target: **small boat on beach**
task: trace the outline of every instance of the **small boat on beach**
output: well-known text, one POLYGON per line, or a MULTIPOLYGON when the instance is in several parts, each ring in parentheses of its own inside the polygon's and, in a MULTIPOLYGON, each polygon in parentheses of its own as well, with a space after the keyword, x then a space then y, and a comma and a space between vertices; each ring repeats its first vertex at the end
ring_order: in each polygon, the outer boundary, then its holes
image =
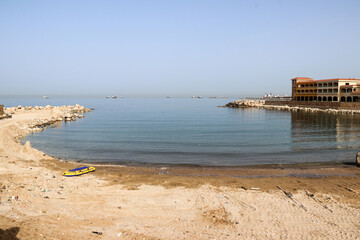
POLYGON ((62 175, 66 177, 70 177, 82 175, 87 173, 95 171, 95 168, 91 166, 89 167, 90 166, 86 166, 82 167, 73 169, 70 169, 64 172, 62 175))

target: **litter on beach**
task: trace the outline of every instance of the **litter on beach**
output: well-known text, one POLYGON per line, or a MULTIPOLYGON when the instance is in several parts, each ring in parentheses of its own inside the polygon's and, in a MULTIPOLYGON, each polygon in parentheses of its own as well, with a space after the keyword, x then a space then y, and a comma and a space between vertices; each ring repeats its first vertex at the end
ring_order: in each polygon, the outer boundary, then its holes
POLYGON ((90 167, 86 166, 78 168, 68 170, 63 173, 62 175, 66 177, 80 176, 81 175, 91 172, 95 171, 95 168, 91 166, 90 167))

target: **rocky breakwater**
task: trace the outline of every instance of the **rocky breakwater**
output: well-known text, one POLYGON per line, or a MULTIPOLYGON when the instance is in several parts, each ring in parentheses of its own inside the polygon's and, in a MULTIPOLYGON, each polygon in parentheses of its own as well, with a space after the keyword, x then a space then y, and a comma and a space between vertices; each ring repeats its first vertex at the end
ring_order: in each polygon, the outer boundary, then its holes
POLYGON ((266 100, 238 100, 229 103, 221 107, 240 108, 248 108, 252 107, 273 110, 294 111, 298 112, 302 111, 307 112, 322 112, 338 114, 360 114, 360 110, 344 109, 322 108, 311 107, 297 106, 282 105, 268 104, 267 105, 266 100))
POLYGON ((264 100, 237 100, 232 102, 231 102, 222 107, 239 108, 257 107, 261 107, 264 106, 265 102, 264 100))
POLYGON ((12 115, 21 112, 26 113, 49 112, 42 118, 37 118, 32 121, 22 128, 23 132, 22 137, 29 133, 42 131, 47 128, 47 126, 63 122, 64 121, 76 121, 77 118, 82 118, 84 117, 83 113, 89 112, 93 110, 77 104, 74 106, 70 105, 66 106, 52 106, 48 105, 44 107, 42 106, 24 106, 26 107, 19 106, 15 107, 5 108, 5 112, 12 115))

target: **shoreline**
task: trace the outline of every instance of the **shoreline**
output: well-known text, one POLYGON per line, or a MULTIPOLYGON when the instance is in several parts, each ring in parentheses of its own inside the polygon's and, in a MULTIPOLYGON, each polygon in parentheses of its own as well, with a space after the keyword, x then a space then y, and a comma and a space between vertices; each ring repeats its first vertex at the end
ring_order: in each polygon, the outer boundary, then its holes
POLYGON ((271 104, 267 104, 265 100, 237 100, 232 102, 231 102, 223 106, 218 106, 220 107, 239 108, 261 108, 271 110, 289 111, 293 111, 300 112, 298 111, 313 112, 320 112, 336 114, 360 114, 360 110, 356 109, 335 108, 327 107, 323 107, 321 108, 317 106, 290 106, 290 104, 275 104, 276 101, 272 101, 271 104))
MULTIPOLYGON (((231 166, 219 165, 177 164, 137 163, 119 163, 119 164, 108 162, 101 162, 81 161, 69 159, 56 158, 46 154, 40 150, 31 147, 29 140, 22 144, 21 141, 25 139, 28 134, 45 130, 49 126, 56 124, 61 124, 67 121, 76 121, 76 118, 83 118, 83 114, 94 110, 76 104, 75 106, 65 106, 57 107, 48 105, 44 107, 38 106, 33 107, 29 106, 24 107, 20 106, 16 107, 5 108, 5 112, 10 116, 16 113, 50 111, 51 115, 46 118, 37 118, 27 124, 27 126, 20 127, 22 131, 13 139, 16 141, 22 146, 27 149, 31 149, 43 155, 60 162, 66 162, 78 165, 91 165, 115 167, 164 168, 200 169, 249 169, 312 169, 321 168, 340 167, 338 168, 356 166, 356 162, 345 161, 341 162, 337 161, 331 162, 303 162, 284 164, 273 164, 237 165, 231 166)), ((260 107, 264 105, 259 105, 256 103, 260 100, 244 100, 239 100, 235 103, 240 103, 240 106, 251 106, 260 107)))
POLYGON ((99 232, 104 239, 237 239, 275 239, 284 238, 291 239, 312 237, 338 239, 360 237, 360 229, 356 227, 360 218, 360 169, 350 163, 291 166, 267 166, 217 167, 111 166, 99 164, 95 172, 72 178, 67 178, 60 175, 66 170, 83 164, 55 159, 32 147, 29 142, 21 145, 21 138, 34 131, 41 131, 52 121, 73 120, 77 113, 70 113, 77 106, 55 107, 50 106, 35 110, 15 109, 12 118, 0 120, 0 238, 15 237, 22 239, 99 239, 99 232))

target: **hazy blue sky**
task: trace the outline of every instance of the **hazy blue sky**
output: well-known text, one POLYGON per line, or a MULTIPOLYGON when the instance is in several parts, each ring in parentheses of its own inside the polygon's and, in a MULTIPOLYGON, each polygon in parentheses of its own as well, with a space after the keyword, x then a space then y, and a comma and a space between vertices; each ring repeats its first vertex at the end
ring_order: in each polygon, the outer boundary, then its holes
POLYGON ((125 1, 64 1, 24 1, 0 0, 0 94, 37 94, 42 95, 63 94, 115 95, 132 96, 189 96, 193 95, 214 96, 239 96, 262 95, 266 92, 290 94, 290 79, 297 76, 306 76, 318 79, 344 77, 348 78, 360 78, 360 0, 352 0, 270 1, 245 0, 231 1, 222 0, 140 1, 133 0, 125 1))

